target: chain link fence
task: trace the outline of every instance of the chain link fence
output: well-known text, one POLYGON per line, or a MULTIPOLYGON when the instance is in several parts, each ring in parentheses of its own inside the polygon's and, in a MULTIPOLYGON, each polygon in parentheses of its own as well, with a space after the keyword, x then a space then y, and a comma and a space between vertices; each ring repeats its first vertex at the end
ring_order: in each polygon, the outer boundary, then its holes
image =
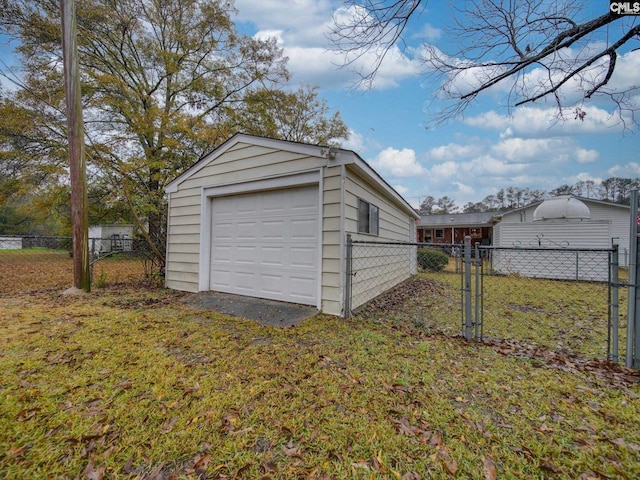
POLYGON ((570 249, 478 247, 469 250, 469 269, 465 272, 464 245, 366 242, 347 242, 347 311, 357 315, 376 315, 392 321, 407 322, 430 333, 468 334, 486 341, 505 342, 509 349, 533 350, 542 349, 620 361, 625 354, 627 289, 627 270, 619 269, 612 249, 570 249))
MULTIPOLYGON (((69 288, 73 283, 72 237, 22 236, 0 236, 0 295, 69 288)), ((113 236, 109 238, 89 238, 89 245, 93 288, 99 288, 114 284, 142 282, 153 279, 156 269, 151 255, 143 240, 113 236)))
POLYGON ((484 338, 516 340, 528 349, 542 347, 557 351, 579 354, 589 357, 609 358, 617 362, 624 356, 626 323, 621 307, 627 305, 627 271, 619 268, 617 249, 521 248, 479 247, 482 265, 473 266, 481 269, 481 316, 478 320, 481 324, 484 338))

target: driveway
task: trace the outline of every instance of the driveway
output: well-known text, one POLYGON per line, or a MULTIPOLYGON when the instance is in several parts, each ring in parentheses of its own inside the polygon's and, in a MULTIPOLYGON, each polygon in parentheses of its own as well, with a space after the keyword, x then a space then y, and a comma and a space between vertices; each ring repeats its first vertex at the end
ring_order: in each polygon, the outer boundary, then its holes
POLYGON ((186 304, 196 308, 210 310, 232 316, 246 318, 256 321, 262 325, 284 327, 297 325, 304 320, 318 314, 318 310, 314 307, 245 296, 209 291, 189 295, 183 300, 186 304))

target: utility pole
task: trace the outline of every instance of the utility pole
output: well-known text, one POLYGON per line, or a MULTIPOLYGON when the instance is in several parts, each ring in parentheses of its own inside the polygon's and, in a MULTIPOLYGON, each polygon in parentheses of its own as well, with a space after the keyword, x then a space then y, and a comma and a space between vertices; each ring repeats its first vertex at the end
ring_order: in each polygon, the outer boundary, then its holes
POLYGON ((73 288, 90 292, 90 270, 88 240, 88 222, 86 168, 84 150, 84 140, 82 106, 77 48, 75 0, 60 0, 62 32, 62 47, 63 51, 67 125, 67 133, 69 148, 70 174, 71 180, 71 208, 73 239, 72 249, 74 268, 74 279, 73 288))

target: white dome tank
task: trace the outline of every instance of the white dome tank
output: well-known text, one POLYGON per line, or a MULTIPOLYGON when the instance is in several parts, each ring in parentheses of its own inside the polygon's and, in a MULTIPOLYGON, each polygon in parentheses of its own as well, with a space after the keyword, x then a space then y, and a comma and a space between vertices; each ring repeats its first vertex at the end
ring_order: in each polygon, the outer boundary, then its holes
POLYGON ((533 221, 564 219, 582 220, 591 218, 590 211, 586 204, 571 195, 561 195, 544 201, 536 208, 533 214, 533 221))

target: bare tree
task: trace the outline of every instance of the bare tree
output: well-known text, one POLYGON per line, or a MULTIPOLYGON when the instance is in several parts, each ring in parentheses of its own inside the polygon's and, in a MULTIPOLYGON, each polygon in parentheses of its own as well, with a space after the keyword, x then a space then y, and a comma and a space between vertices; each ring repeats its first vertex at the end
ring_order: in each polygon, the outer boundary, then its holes
MULTIPOLYGON (((424 45, 423 61, 428 75, 439 80, 441 95, 455 101, 433 116, 436 123, 448 120, 462 113, 483 92, 499 84, 507 93, 507 106, 512 107, 527 104, 547 97, 553 99, 561 117, 569 105, 572 117, 583 120, 586 113, 580 103, 596 95, 605 96, 617 105, 622 120, 623 112, 630 113, 633 125, 638 125, 633 114, 636 108, 631 97, 640 87, 636 85, 615 89, 607 87, 614 73, 620 47, 639 38, 640 30, 636 17, 620 15, 607 10, 608 3, 603 3, 603 14, 597 18, 581 19, 584 3, 567 0, 550 1, 540 0, 505 1, 501 0, 471 0, 454 3, 452 26, 446 30, 448 53, 433 45, 424 45), (569 88, 580 90, 582 99, 569 98, 569 88)), ((376 53, 376 60, 368 71, 362 72, 362 79, 370 84, 386 55, 401 39, 410 19, 421 13, 425 0, 399 0, 388 2, 381 0, 348 0, 350 15, 337 16, 331 37, 338 49, 344 52, 346 64, 372 52, 376 53)))

